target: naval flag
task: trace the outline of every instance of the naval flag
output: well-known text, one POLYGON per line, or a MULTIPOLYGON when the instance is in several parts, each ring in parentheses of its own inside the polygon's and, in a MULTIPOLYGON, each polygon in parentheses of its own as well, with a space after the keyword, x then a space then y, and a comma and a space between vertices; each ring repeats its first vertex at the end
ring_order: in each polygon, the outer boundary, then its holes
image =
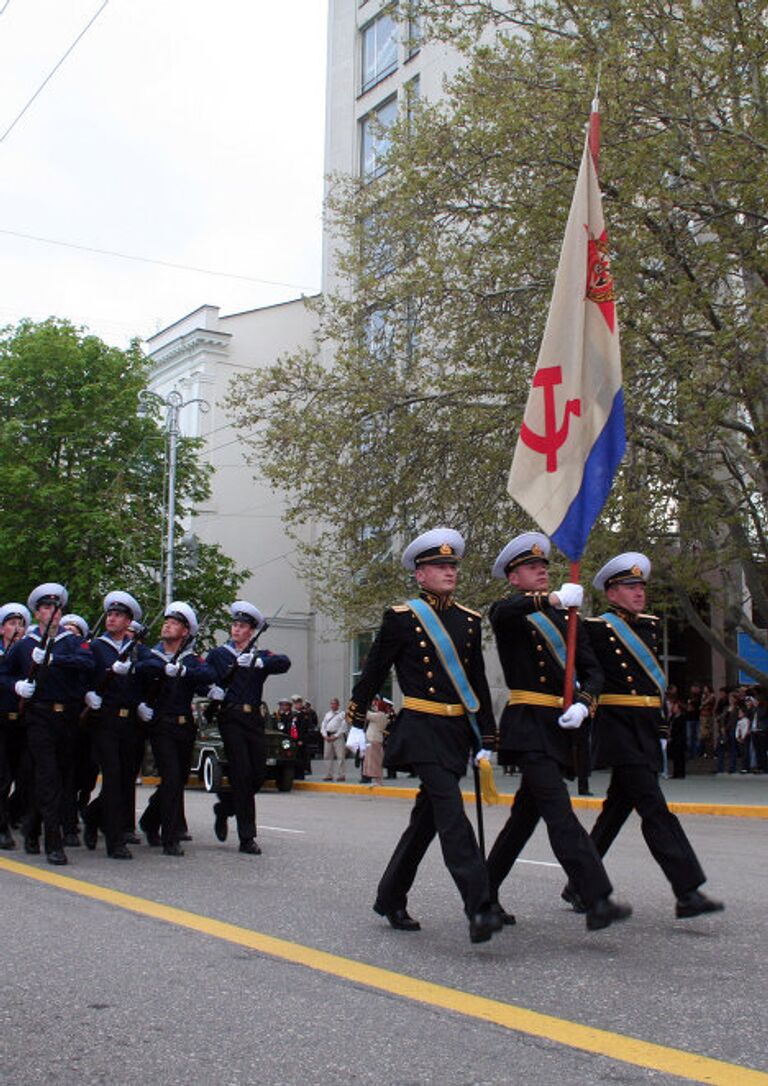
POLYGON ((549 313, 509 478, 508 491, 573 563, 580 559, 593 524, 603 506, 625 447, 624 412, 618 327, 616 319, 614 293, 598 177, 599 115, 595 100, 562 248, 549 313))

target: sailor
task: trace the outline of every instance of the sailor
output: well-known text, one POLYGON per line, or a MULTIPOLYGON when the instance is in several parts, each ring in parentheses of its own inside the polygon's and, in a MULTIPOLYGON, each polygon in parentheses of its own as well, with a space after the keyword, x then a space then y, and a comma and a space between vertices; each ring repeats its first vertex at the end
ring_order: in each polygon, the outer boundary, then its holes
MULTIPOLYGON (((34 803, 44 826, 45 850, 49 864, 62 865, 68 862, 63 846, 61 819, 64 786, 69 764, 69 722, 77 716, 81 702, 83 683, 93 670, 93 659, 89 646, 69 630, 60 629, 61 613, 68 600, 67 589, 59 583, 48 582, 35 587, 28 599, 28 606, 36 621, 27 634, 13 645, 6 656, 2 680, 6 690, 13 689, 21 700, 20 709, 25 719, 34 776, 34 803)), ((40 852, 36 812, 29 810, 25 820, 25 849, 30 855, 40 852)))
MULTIPOLYGON (((28 759, 25 759, 26 745, 25 729, 19 718, 18 697, 14 691, 0 687, 0 849, 11 850, 17 846, 11 830, 12 825, 25 810, 29 795, 29 774, 28 759)), ((23 603, 9 602, 0 607, 0 665, 11 646, 23 636, 31 620, 30 612, 23 603)))
POLYGON ((487 872, 471 825, 466 815, 459 783, 471 754, 478 757, 495 738, 495 727, 483 658, 480 614, 455 602, 454 593, 465 546, 462 536, 450 528, 437 528, 423 533, 405 548, 402 559, 405 568, 413 573, 420 590, 418 598, 387 609, 346 712, 349 723, 365 729, 366 713, 393 665, 405 699, 386 748, 385 763, 389 768, 412 768, 421 781, 409 825, 401 838, 379 884, 373 909, 398 930, 417 931, 421 925, 407 912, 407 898, 421 860, 437 832, 444 859, 462 897, 472 943, 486 942, 502 926, 501 918, 491 907, 487 872))
MULTIPOLYGON (((601 857, 605 855, 632 810, 637 811, 646 845, 673 888, 677 918, 689 918, 722 910, 724 905, 699 891, 706 877, 678 818, 669 809, 657 779, 662 763, 660 736, 664 728, 662 708, 667 681, 658 658, 660 623, 656 616, 645 613, 647 585, 652 562, 641 552, 625 552, 609 560, 594 577, 593 586, 606 594, 609 606, 601 616, 586 621, 586 630, 605 677, 595 719, 594 761, 596 768, 611 767, 611 778, 603 807, 590 835, 601 857)), ((579 912, 584 907, 574 886, 568 883, 562 895, 579 912)))
POLYGON ((492 605, 489 615, 509 693, 500 724, 500 750, 521 769, 521 782, 510 815, 487 858, 491 889, 494 898, 541 817, 546 824, 552 849, 587 905, 587 929, 595 931, 630 916, 631 908, 611 900, 611 885, 592 840, 574 814, 563 776, 574 777, 571 733, 582 725, 594 706, 602 684, 602 672, 580 624, 577 635, 575 665, 578 684, 573 705, 563 709, 567 607, 582 605, 582 586, 566 582, 555 592, 549 591, 549 538, 538 532, 526 532, 513 538, 498 554, 491 574, 508 582, 513 592, 492 605))
MULTIPOLYGON (((81 843, 79 833, 79 810, 84 809, 97 782, 98 770, 92 758, 90 736, 80 723, 84 704, 85 693, 92 681, 92 675, 83 671, 78 692, 77 704, 67 716, 69 752, 66 776, 64 782, 61 820, 64 848, 79 847, 81 843)), ((87 620, 79 614, 69 612, 60 618, 60 629, 69 631, 85 645, 89 644, 90 629, 87 620)))
POLYGON ((214 831, 220 841, 226 841, 229 816, 236 816, 240 852, 258 856, 261 850, 257 842, 255 795, 260 789, 266 777, 266 753, 265 722, 261 710, 264 683, 268 675, 286 673, 292 664, 287 656, 256 648, 256 639, 265 626, 264 617, 257 607, 249 601, 237 600, 230 607, 231 617, 230 640, 208 653, 207 662, 215 673, 215 683, 208 695, 220 704, 216 717, 225 751, 230 791, 218 793, 218 801, 214 806, 214 831))
POLYGON ((180 843, 184 824, 184 789, 187 779, 196 730, 192 706, 194 694, 206 694, 215 677, 213 669, 198 656, 193 647, 194 638, 200 628, 193 608, 184 601, 173 601, 166 608, 159 642, 144 659, 136 661, 135 670, 142 682, 144 695, 138 711, 141 717, 149 722, 149 739, 161 780, 159 787, 139 823, 151 844, 159 839, 164 855, 177 857, 185 855, 180 843))

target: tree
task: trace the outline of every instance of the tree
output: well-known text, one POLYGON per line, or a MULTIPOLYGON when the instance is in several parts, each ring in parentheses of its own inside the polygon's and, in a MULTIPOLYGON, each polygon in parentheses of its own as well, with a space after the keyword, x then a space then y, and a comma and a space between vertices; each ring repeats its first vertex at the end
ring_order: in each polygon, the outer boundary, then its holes
MULTIPOLYGON (((145 608, 147 621, 162 607, 160 575, 164 485, 165 435, 157 418, 139 418, 139 393, 146 387, 147 363, 136 342, 123 352, 59 319, 37 323, 25 321, 0 333, 0 471, 3 482, 3 515, 0 519, 0 581, 2 598, 24 600, 36 582, 59 580, 68 586, 71 607, 87 617, 100 614, 103 594, 113 587, 124 587, 136 595, 145 608)), ((193 556, 181 549, 177 565, 176 591, 212 620, 207 627, 212 630, 245 575, 217 547, 201 543, 193 556)), ((177 478, 177 512, 179 521, 209 493, 209 471, 198 462, 199 441, 183 439, 179 442, 177 478)))
POLYGON ((768 475, 766 336, 768 330, 766 5, 735 0, 672 4, 630 0, 611 2, 424 0, 425 27, 467 50, 468 61, 439 103, 415 105, 391 130, 386 174, 371 182, 335 177, 329 204, 338 239, 344 289, 322 301, 319 355, 296 355, 256 378, 241 380, 231 399, 242 427, 265 422, 254 441, 262 469, 292 493, 291 524, 324 515, 324 526, 308 561, 316 581, 352 626, 363 624, 400 584, 395 561, 381 562, 392 537, 440 520, 462 528, 478 558, 468 568, 471 595, 480 603, 488 598, 487 560, 510 533, 527 525, 505 494, 506 477, 539 343, 579 160, 589 101, 600 70, 603 129, 601 175, 617 285, 628 408, 629 452, 586 558, 585 573, 618 548, 645 543, 657 570, 692 616, 694 596, 726 584, 727 623, 750 627, 742 606, 742 571, 759 610, 768 615, 765 522, 768 475))

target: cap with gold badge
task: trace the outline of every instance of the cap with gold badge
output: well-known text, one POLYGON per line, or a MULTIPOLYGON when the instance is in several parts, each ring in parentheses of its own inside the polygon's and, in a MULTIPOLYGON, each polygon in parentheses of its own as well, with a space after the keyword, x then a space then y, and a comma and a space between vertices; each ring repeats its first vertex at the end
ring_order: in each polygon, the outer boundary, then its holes
POLYGON ((623 584, 645 584, 649 578, 651 569, 651 563, 647 556, 639 552, 625 552, 614 557, 604 564, 593 579, 593 586, 603 592, 614 585, 623 584))
POLYGON ((465 552, 465 541, 459 532, 449 528, 441 527, 422 533, 407 546, 402 555, 402 563, 407 570, 412 571, 426 564, 447 564, 458 565, 465 552))
POLYGON ((508 542, 498 555, 492 568, 492 577, 500 579, 506 579, 509 573, 517 567, 533 561, 543 561, 548 565, 551 546, 549 538, 541 532, 530 531, 518 535, 508 542))

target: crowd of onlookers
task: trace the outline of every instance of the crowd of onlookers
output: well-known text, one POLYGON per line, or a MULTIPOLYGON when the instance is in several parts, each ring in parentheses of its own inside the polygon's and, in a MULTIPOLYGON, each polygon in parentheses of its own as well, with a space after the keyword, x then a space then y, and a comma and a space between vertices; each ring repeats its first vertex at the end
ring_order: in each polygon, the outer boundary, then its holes
POLYGON ((713 773, 768 773, 768 690, 761 686, 745 686, 721 687, 716 694, 711 685, 705 682, 691 684, 685 696, 672 684, 668 689, 665 701, 665 715, 668 731, 665 754, 665 774, 677 778, 685 776, 687 760, 702 759, 710 761, 713 773))

